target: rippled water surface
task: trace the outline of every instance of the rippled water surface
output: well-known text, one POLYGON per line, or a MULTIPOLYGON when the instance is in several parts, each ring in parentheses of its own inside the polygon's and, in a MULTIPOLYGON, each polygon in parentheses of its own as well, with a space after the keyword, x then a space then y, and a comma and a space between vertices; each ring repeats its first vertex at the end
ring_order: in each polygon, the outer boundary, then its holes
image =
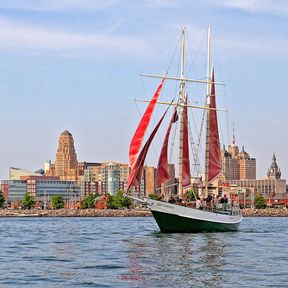
POLYGON ((153 217, 145 218, 0 218, 0 272, 0 287, 160 287, 288 287, 288 218, 244 218, 239 231, 226 233, 170 234, 159 233, 153 217))

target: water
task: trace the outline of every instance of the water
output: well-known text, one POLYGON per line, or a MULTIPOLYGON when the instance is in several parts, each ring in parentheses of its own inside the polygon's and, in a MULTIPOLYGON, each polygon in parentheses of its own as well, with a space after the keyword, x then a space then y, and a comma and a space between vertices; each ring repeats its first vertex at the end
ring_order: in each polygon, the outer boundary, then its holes
POLYGON ((0 218, 0 225, 0 287, 146 287, 280 287, 288 287, 287 265, 288 261, 288 223, 287 218, 244 218, 239 231, 226 233, 170 234, 159 233, 153 217, 146 218, 0 218))

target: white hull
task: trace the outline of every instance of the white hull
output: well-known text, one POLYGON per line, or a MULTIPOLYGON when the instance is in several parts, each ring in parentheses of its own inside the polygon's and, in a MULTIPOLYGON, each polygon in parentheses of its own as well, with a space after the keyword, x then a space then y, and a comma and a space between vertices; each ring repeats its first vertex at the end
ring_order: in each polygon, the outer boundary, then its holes
POLYGON ((169 203, 155 200, 151 199, 147 199, 147 204, 153 215, 161 231, 168 232, 198 232, 205 231, 209 232, 216 231, 233 231, 237 230, 239 226, 242 219, 242 214, 235 211, 234 215, 219 213, 197 209, 169 203))

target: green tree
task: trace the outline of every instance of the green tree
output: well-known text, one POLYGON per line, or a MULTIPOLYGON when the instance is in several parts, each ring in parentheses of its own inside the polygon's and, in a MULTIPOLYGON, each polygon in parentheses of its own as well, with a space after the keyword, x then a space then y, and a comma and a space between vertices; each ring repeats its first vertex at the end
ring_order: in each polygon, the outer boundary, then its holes
POLYGON ((2 208, 5 201, 5 199, 2 191, 0 191, 0 208, 2 208))
POLYGON ((254 205, 256 209, 261 209, 266 208, 265 199, 262 195, 256 195, 254 199, 254 205))
POLYGON ((196 190, 188 190, 185 192, 185 196, 190 200, 188 201, 196 201, 196 200, 198 196, 198 191, 196 190))
POLYGON ((160 195, 156 193, 152 194, 148 194, 150 195, 148 196, 150 199, 157 200, 158 199, 160 195))
POLYGON ((91 193, 89 194, 84 196, 81 203, 81 208, 83 209, 95 207, 95 200, 98 195, 93 193, 91 193))
POLYGON ((113 209, 120 209, 122 208, 131 206, 133 202, 132 201, 131 199, 124 196, 125 192, 121 190, 120 190, 114 195, 109 196, 108 203, 108 208, 113 209))
POLYGON ((22 200, 22 208, 26 209, 30 209, 34 206, 36 202, 35 198, 28 193, 25 193, 25 194, 22 200))
POLYGON ((52 208, 56 209, 60 209, 64 208, 64 197, 61 195, 55 195, 51 197, 51 200, 52 208))

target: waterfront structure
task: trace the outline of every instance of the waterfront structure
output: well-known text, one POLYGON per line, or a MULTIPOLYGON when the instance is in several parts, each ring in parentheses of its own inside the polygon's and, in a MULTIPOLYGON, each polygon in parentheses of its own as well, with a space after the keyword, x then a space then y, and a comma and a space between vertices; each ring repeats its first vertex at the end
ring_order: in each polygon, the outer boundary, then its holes
POLYGON ((226 150, 224 145, 221 154, 221 158, 223 170, 222 181, 233 180, 252 179, 256 179, 256 158, 251 158, 249 154, 245 151, 243 146, 241 152, 233 140, 233 144, 228 146, 228 150, 226 150))
MULTIPOLYGON (((78 165, 77 156, 74 145, 74 140, 72 135, 69 131, 65 130, 59 137, 57 153, 56 154, 56 159, 54 164, 50 164, 49 170, 46 170, 46 176, 59 176, 61 180, 78 180, 79 172, 78 165)), ((47 165, 47 160, 46 163, 47 165)))

